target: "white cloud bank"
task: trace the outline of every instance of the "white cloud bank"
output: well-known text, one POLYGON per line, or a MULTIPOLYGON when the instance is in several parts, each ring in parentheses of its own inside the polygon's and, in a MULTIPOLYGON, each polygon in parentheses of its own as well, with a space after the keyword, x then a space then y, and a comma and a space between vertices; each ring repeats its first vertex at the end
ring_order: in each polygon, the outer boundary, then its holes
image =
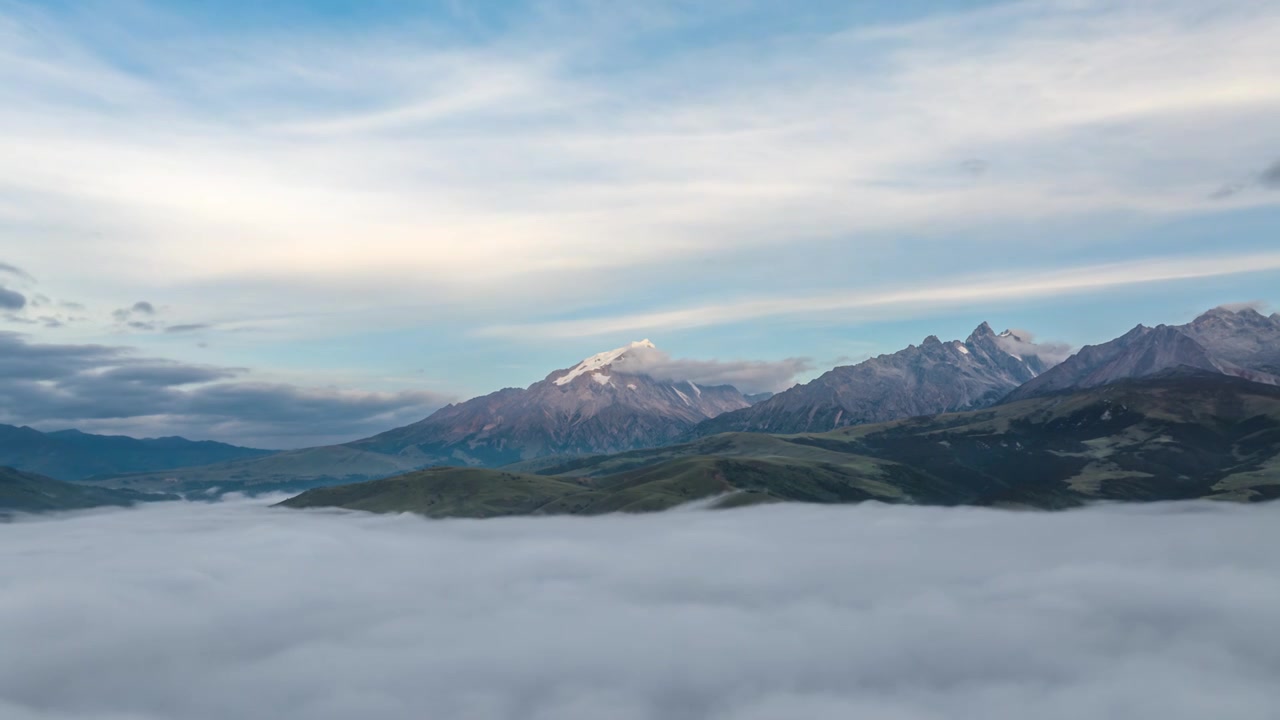
POLYGON ((0 525, 0 716, 10 720, 225 720, 461 719, 474 720, 849 720, 1080 720, 1273 720, 1280 703, 1280 558, 1280 504, 1249 507, 1209 504, 1108 507, 1053 514, 957 509, 786 506, 729 512, 674 512, 655 516, 454 521, 273 510, 255 505, 174 505, 0 525))

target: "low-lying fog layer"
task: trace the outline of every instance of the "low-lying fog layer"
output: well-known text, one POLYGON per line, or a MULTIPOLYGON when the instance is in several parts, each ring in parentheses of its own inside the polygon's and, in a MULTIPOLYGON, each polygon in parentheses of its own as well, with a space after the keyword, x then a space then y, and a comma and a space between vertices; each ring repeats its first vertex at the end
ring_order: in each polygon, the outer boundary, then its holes
POLYGON ((1280 504, 1250 507, 1220 504, 1107 507, 1053 514, 876 506, 778 506, 726 512, 680 511, 650 516, 459 521, 278 510, 251 503, 170 505, 0 524, 0 718, 307 719, 716 720, 883 720, 1276 719, 1280 704, 1280 504))

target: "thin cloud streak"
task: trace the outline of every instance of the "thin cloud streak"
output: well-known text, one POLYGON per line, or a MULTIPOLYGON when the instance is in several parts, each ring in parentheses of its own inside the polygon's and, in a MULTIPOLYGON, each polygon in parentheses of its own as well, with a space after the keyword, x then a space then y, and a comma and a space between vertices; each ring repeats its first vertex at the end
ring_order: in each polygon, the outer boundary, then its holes
POLYGON ((1035 298, 1084 292, 1093 292, 1129 286, 1280 270, 1280 253, 1263 253, 1231 257, 1187 257, 1112 263, 1037 274, 1004 275, 975 278, 963 283, 867 293, 837 293, 787 298, 773 297, 663 311, 576 320, 485 327, 475 331, 482 336, 570 338, 653 330, 673 330, 722 325, 765 318, 890 308, 917 309, 926 313, 936 311, 937 306, 948 303, 972 303, 1035 298))

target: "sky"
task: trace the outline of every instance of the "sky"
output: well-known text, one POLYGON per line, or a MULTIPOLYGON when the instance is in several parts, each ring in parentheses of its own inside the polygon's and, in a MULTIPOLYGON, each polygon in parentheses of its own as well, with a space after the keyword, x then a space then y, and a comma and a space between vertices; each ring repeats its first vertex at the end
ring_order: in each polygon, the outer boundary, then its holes
POLYGON ((1013 2, 650 2, 628 7, 588 0, 525 2, 0 2, 0 305, 0 422, 138 435, 175 434, 279 448, 348 440, 418 419, 444 403, 511 386, 525 386, 594 353, 648 337, 673 358, 760 369, 749 391, 777 390, 838 365, 917 343, 927 335, 962 339, 983 320, 1075 347, 1111 339, 1137 324, 1179 323, 1222 303, 1280 304, 1280 6, 1260 0, 1064 0, 1013 2))
POLYGON ((9 720, 310 720, 460 718, 473 720, 843 720, 868 716, 888 720, 1123 720, 1273 720, 1280 701, 1280 555, 1280 504, 1192 503, 1099 506, 1053 513, 862 504, 854 506, 781 505, 727 511, 681 510, 637 516, 555 517, 431 521, 418 516, 288 510, 235 501, 209 504, 179 502, 0 523, 0 648, 0 683, 0 715, 9 720))

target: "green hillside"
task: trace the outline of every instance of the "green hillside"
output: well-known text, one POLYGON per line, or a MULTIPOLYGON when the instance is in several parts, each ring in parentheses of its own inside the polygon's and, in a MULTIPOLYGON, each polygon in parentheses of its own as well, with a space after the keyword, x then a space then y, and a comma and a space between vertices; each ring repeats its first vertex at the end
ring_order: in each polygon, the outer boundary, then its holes
POLYGON ((1063 508, 1094 500, 1152 501, 1197 498, 1256 501, 1280 497, 1280 388, 1218 375, 1177 372, 1071 394, 1038 398, 984 410, 847 428, 824 434, 779 436, 739 433, 714 436, 683 445, 603 456, 521 464, 498 470, 438 469, 385 480, 310 491, 284 504, 293 507, 337 506, 378 511, 413 511, 438 516, 654 511, 710 497, 720 506, 779 501, 842 503, 870 500, 924 504, 1063 508))
POLYGON ((583 492, 583 485, 568 480, 496 470, 445 467, 419 471, 396 477, 347 485, 311 489, 281 504, 288 507, 338 507, 376 512, 414 512, 434 517, 484 517, 531 514, 550 503, 571 494, 583 492))
POLYGON ((129 506, 139 502, 178 499, 174 496, 144 494, 126 490, 116 490, 63 482, 6 467, 0 467, 0 515, 16 512, 30 513, 51 511, 84 509, 105 506, 129 506))
POLYGON ((131 489, 144 492, 200 493, 215 488, 221 493, 244 491, 258 493, 279 491, 296 492, 312 487, 356 482, 406 473, 421 468, 421 462, 413 458, 388 455, 338 445, 287 451, 265 456, 167 471, 116 476, 91 483, 104 487, 131 489))

